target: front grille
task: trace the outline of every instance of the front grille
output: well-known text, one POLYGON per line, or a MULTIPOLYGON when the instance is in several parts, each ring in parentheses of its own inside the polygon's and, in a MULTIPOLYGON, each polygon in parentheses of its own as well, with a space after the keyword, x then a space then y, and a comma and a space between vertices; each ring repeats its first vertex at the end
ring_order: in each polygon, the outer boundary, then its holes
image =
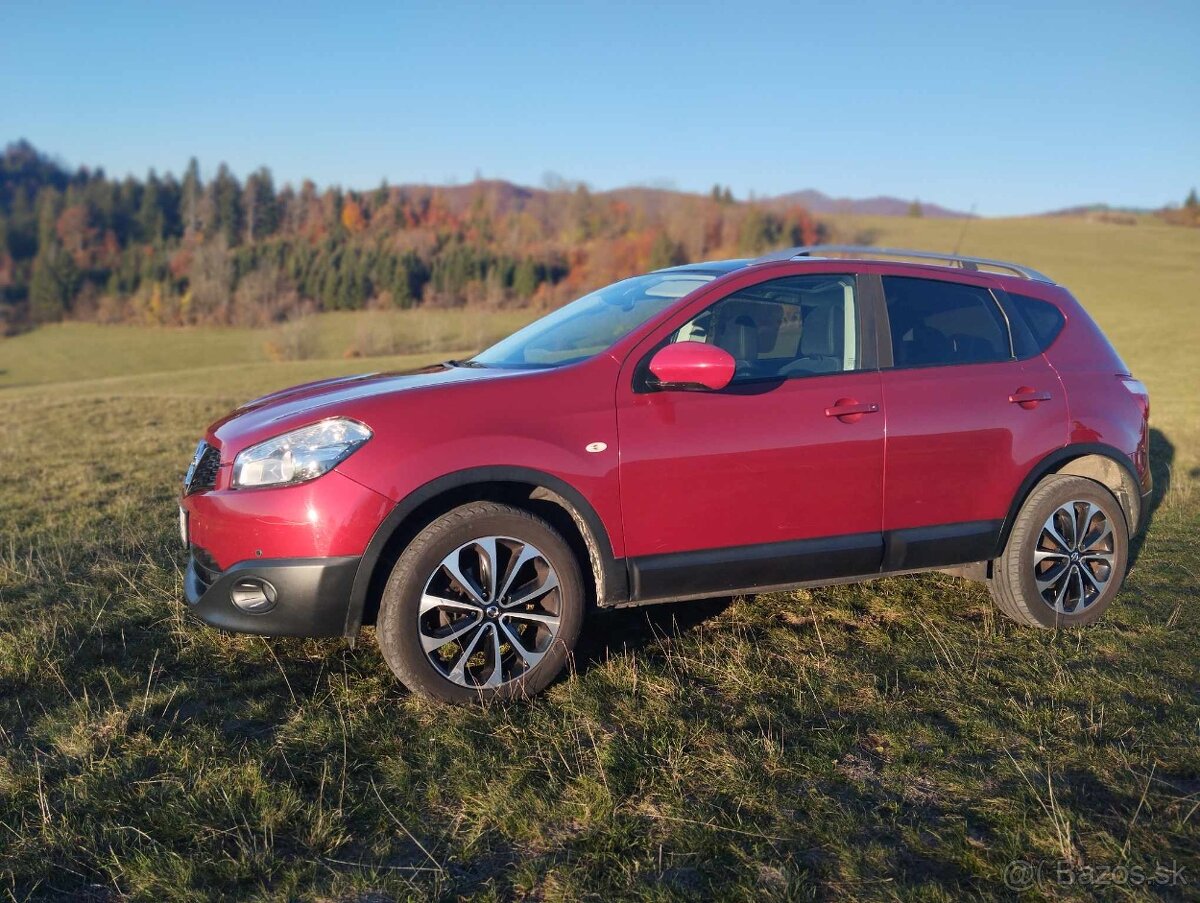
POLYGON ((185 489, 187 494, 210 490, 215 487, 216 479, 220 464, 220 451, 214 447, 202 442, 197 451, 196 456, 190 469, 185 489))

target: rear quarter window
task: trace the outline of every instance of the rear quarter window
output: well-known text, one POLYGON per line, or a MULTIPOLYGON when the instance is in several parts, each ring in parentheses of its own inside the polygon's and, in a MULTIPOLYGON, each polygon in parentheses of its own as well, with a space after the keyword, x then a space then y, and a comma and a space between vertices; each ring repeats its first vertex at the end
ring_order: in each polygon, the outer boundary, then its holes
POLYGON ((1039 352, 1046 351, 1059 334, 1065 323, 1065 318, 1061 312, 1054 304, 1025 295, 1009 292, 1009 297, 1028 326, 1037 344, 1039 352))

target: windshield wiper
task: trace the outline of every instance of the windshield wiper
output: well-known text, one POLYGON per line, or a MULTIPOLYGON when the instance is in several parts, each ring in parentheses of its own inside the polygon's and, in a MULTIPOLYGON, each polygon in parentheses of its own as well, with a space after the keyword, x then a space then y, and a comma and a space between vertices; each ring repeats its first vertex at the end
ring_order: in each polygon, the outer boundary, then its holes
POLYGON ((443 366, 450 368, 472 368, 479 369, 486 368, 485 364, 472 360, 458 360, 452 359, 444 362, 443 366))

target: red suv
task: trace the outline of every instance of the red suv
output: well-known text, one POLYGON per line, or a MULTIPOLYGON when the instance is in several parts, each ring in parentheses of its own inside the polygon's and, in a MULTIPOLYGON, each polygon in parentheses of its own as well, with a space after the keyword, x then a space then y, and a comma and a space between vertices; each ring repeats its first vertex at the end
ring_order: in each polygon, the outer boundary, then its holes
POLYGON ((1062 287, 1030 268, 998 261, 869 248, 825 246, 793 249, 763 258, 686 265, 627 279, 568 304, 472 358, 405 374, 375 374, 314 382, 253 400, 210 427, 185 478, 180 525, 190 552, 185 594, 195 615, 223 629, 269 635, 356 637, 361 625, 373 623, 386 661, 409 689, 453 702, 537 693, 564 668, 589 610, 819 585, 937 569, 985 581, 1000 611, 1021 623, 1045 628, 1095 622, 1118 593, 1149 493, 1148 396, 1080 304, 1062 287))

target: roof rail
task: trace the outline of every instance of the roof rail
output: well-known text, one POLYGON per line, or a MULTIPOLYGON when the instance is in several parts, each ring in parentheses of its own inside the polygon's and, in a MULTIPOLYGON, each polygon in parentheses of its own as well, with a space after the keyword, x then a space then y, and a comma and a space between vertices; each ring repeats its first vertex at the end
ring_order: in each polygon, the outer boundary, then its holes
POLYGON ((1009 262, 991 259, 908 249, 882 248, 867 246, 826 244, 789 248, 754 259, 753 264, 791 260, 807 257, 839 256, 857 258, 905 258, 922 262, 939 262, 944 265, 977 272, 981 267, 1004 271, 1022 278, 1054 284, 1054 280, 1034 269, 1009 262))

